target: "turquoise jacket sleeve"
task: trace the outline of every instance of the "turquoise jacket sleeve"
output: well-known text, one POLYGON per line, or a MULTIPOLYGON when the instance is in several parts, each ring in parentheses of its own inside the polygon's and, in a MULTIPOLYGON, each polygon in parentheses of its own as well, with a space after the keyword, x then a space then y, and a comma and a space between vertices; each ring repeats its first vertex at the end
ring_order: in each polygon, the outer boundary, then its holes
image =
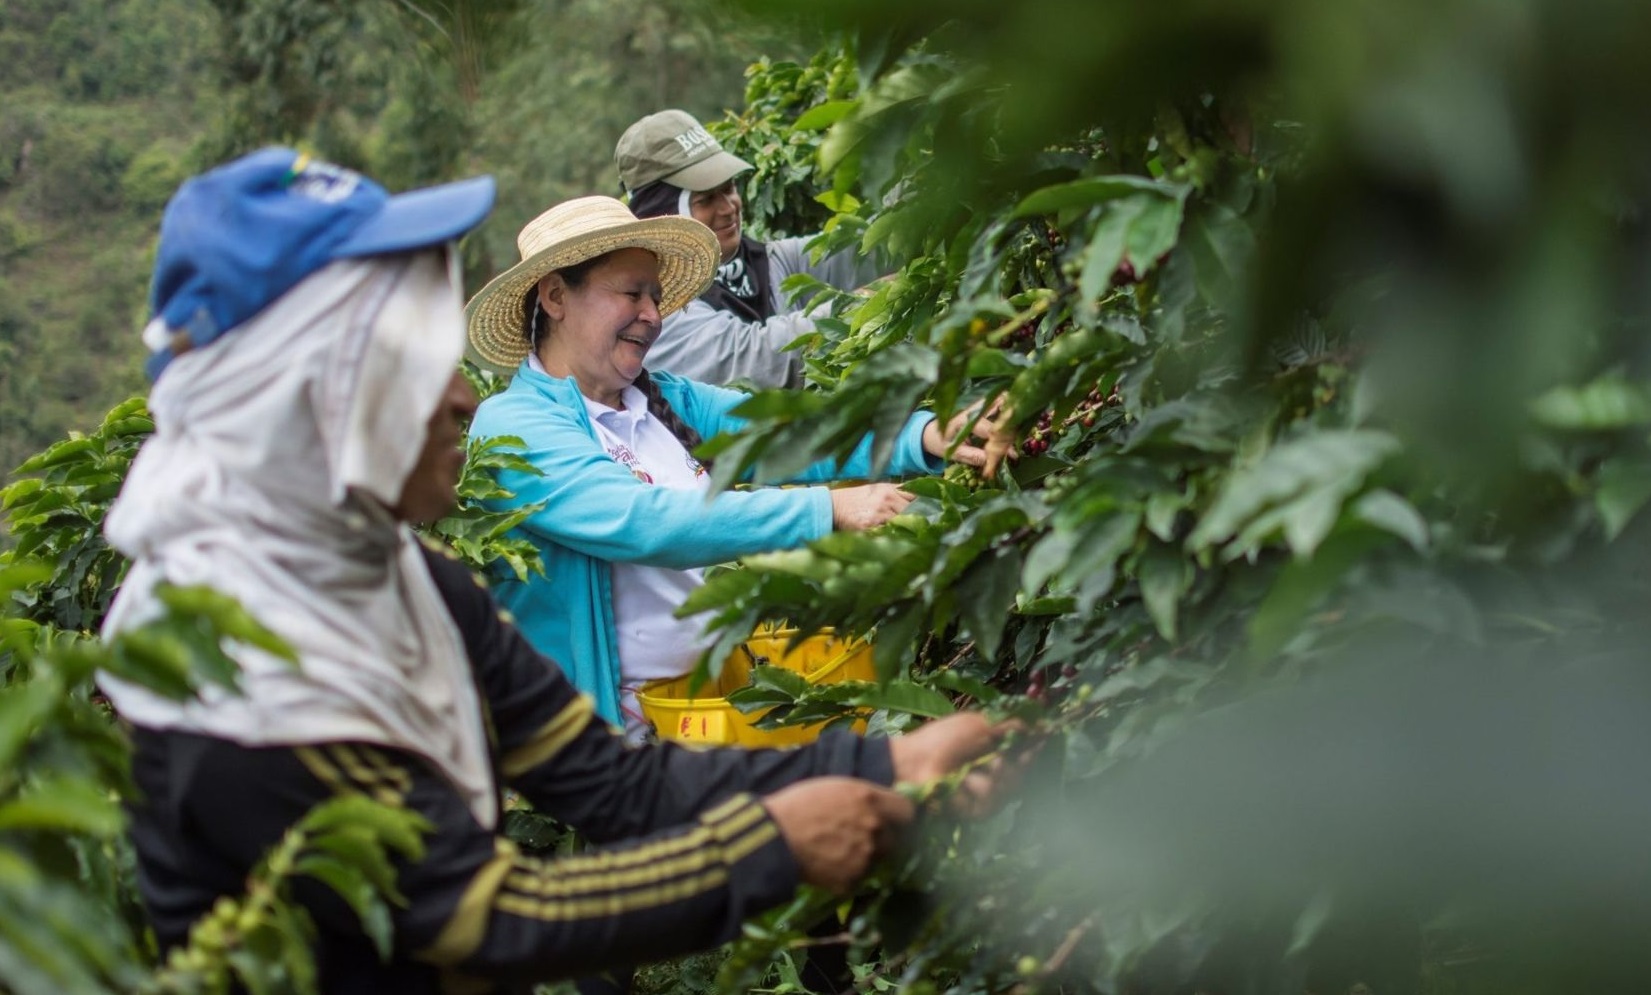
POLYGON ((507 471, 499 474, 500 485, 516 493, 512 505, 545 504, 520 526, 533 534, 599 560, 685 569, 728 561, 755 552, 796 547, 832 531, 832 511, 829 493, 824 488, 774 488, 720 493, 708 501, 681 491, 644 484, 609 456, 582 426, 583 410, 552 403, 528 391, 508 392, 489 400, 471 428, 476 436, 516 435, 524 440, 523 454, 543 475, 507 471))
MULTIPOLYGON (((742 392, 712 386, 664 373, 654 373, 653 378, 679 415, 704 438, 742 430, 747 423, 729 412, 750 396, 742 392)), ((923 430, 934 418, 933 413, 919 412, 907 420, 895 442, 886 475, 900 477, 940 473, 945 462, 924 452, 922 445, 923 430)), ((828 459, 816 462, 794 478, 794 482, 808 483, 871 478, 872 437, 868 433, 847 460, 840 464, 828 459)))

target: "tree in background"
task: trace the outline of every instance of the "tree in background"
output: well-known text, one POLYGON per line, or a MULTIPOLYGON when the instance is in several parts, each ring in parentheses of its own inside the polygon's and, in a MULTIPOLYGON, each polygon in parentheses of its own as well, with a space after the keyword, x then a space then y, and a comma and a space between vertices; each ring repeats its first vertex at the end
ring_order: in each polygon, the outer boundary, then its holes
POLYGON ((742 68, 763 51, 783 51, 778 32, 715 12, 702 0, 600 4, 573 0, 497 3, 394 0, 352 5, 310 0, 125 0, 113 6, 81 0, 16 0, 0 15, 0 304, 0 462, 7 470, 70 430, 91 431, 106 408, 141 388, 141 328, 152 239, 164 201, 184 177, 267 143, 293 143, 403 189, 489 171, 501 177, 501 204, 482 236, 467 242, 467 270, 476 286, 513 255, 519 225, 559 199, 613 189, 612 147, 629 121, 676 102, 709 119, 739 102, 742 68))
POLYGON ((642 115, 678 106, 708 121, 739 105, 744 67, 763 53, 791 54, 798 43, 782 28, 765 26, 708 0, 673 0, 663 3, 640 0, 558 0, 518 19, 516 53, 485 86, 479 105, 477 159, 499 176, 500 201, 482 234, 485 250, 500 270, 516 259, 515 237, 521 226, 561 199, 598 193, 619 196, 620 189, 612 152, 622 131, 642 115))
POLYGON ((199 0, 127 0, 111 4, 66 0, 15 0, 0 10, 0 394, 0 465, 8 472, 28 454, 73 429, 90 430, 102 411, 142 386, 134 331, 141 326, 151 244, 161 202, 190 170, 189 153, 201 122, 216 113, 209 73, 211 14, 199 0))

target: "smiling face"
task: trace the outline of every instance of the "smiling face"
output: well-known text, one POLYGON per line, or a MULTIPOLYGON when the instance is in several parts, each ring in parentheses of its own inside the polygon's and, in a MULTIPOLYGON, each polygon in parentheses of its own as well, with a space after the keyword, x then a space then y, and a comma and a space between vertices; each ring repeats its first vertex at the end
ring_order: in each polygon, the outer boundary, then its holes
POLYGON ((689 206, 692 217, 711 229, 717 238, 723 263, 729 261, 737 252, 740 240, 743 202, 733 179, 711 190, 690 193, 689 206))
POLYGON ((538 357, 548 373, 559 377, 573 376, 584 396, 619 409, 623 390, 635 381, 643 369, 645 355, 659 335, 661 290, 658 261, 652 253, 638 248, 623 248, 606 255, 572 284, 561 271, 552 273, 539 283, 539 302, 550 322, 538 345, 538 357))
POLYGON ((476 410, 477 399, 469 383, 460 372, 455 371, 427 424, 424 445, 416 463, 403 484, 401 496, 392 510, 403 521, 418 523, 435 521, 446 515, 456 504, 458 486, 465 458, 463 427, 476 410))

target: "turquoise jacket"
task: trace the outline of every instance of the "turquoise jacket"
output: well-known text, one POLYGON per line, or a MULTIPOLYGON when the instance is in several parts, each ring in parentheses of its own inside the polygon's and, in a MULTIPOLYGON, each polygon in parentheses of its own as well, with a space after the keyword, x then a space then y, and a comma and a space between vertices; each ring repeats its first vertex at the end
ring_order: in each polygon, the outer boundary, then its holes
MULTIPOLYGON (((829 492, 825 487, 773 488, 723 492, 710 501, 641 482, 602 449, 574 381, 535 372, 524 363, 507 388, 482 403, 470 428, 473 437, 518 436, 526 443, 523 452, 543 476, 513 470, 500 473, 499 484, 516 495, 498 506, 508 508, 543 502, 544 506, 520 525, 515 533, 532 542, 543 558, 546 572, 523 582, 509 576, 496 582, 495 597, 515 616, 517 626, 537 650, 557 662, 576 686, 594 698, 599 713, 612 724, 622 725, 619 703, 620 672, 609 563, 626 562, 683 569, 726 562, 756 552, 798 547, 831 532, 833 521, 829 492)), ((659 372, 651 375, 674 410, 704 438, 737 430, 744 422, 727 413, 748 395, 659 372)), ((919 413, 907 422, 896 443, 890 474, 938 473, 943 464, 922 451, 921 433, 933 415, 919 413)), ((869 477, 870 439, 866 439, 842 467, 827 460, 809 467, 798 479, 803 482, 869 477)))

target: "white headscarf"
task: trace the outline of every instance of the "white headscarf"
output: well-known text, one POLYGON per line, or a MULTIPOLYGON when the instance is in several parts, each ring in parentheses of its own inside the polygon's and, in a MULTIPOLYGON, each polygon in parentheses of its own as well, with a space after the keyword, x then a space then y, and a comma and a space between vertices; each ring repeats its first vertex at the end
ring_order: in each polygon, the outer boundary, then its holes
POLYGON ((196 699, 178 703, 106 675, 100 682, 120 714, 141 727, 202 733, 250 746, 362 741, 422 753, 455 786, 483 826, 493 828, 499 814, 481 714, 463 643, 425 565, 415 536, 389 513, 422 450, 427 424, 460 359, 465 338, 461 294, 439 250, 336 262, 307 278, 237 330, 170 363, 149 399, 157 430, 138 455, 105 524, 108 540, 134 563, 104 625, 106 635, 139 625, 162 610, 151 589, 158 582, 209 586, 232 596, 299 653, 300 669, 245 644, 225 648, 243 667, 244 696, 209 687, 196 699))

